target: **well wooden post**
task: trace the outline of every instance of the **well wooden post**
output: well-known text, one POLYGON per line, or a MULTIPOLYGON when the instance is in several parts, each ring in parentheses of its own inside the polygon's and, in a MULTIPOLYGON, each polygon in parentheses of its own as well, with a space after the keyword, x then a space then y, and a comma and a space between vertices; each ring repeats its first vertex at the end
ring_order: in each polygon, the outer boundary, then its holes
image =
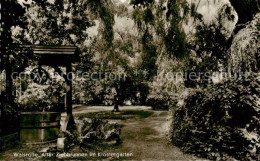
POLYGON ((70 64, 66 66, 66 77, 67 75, 66 84, 66 105, 67 115, 72 115, 72 69, 71 64, 70 64))
POLYGON ((65 78, 66 84, 66 102, 65 100, 66 104, 66 110, 67 116, 65 126, 64 128, 67 130, 70 130, 75 129, 75 123, 74 118, 72 112, 72 76, 73 78, 72 73, 72 67, 71 63, 66 65, 66 80, 65 78))

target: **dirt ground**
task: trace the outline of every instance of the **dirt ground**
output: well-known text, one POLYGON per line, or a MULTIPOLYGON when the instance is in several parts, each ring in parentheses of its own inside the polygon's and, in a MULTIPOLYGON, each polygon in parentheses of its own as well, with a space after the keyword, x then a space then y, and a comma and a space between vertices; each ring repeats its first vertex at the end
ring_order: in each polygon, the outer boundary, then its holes
POLYGON ((104 153, 114 152, 118 152, 120 153, 124 152, 129 153, 129 152, 133 153, 133 157, 130 159, 139 160, 202 160, 198 158, 191 155, 185 154, 178 148, 172 145, 170 142, 168 135, 169 130, 171 121, 169 112, 165 111, 154 111, 153 115, 147 118, 143 119, 131 119, 124 121, 118 122, 125 125, 122 130, 122 134, 121 137, 123 140, 121 147, 117 149, 113 149, 104 151, 104 153))
MULTIPOLYGON (((170 112, 166 111, 153 111, 153 113, 150 117, 142 119, 142 118, 129 119, 125 120, 111 120, 123 125, 121 135, 122 143, 117 146, 105 147, 98 150, 87 150, 88 154, 92 153, 93 154, 102 156, 111 154, 120 153, 127 153, 131 156, 123 157, 91 157, 89 156, 78 159, 75 158, 70 160, 98 160, 102 159, 109 160, 203 160, 188 154, 184 154, 180 149, 176 147, 171 144, 168 136, 171 120, 171 116, 170 112)), ((0 160, 8 161, 11 160, 49 160, 48 158, 38 157, 15 157, 14 154, 18 152, 23 153, 33 153, 38 152, 48 145, 36 145, 38 146, 22 147, 18 147, 18 148, 3 152, 0 156, 0 160)), ((84 110, 84 113, 91 112, 96 112, 97 109, 93 107, 86 108, 82 107, 79 107, 74 110, 75 113, 82 113, 84 110)), ((78 153, 87 152, 79 148, 75 148, 71 153, 78 153)), ((147 110, 152 111, 147 107, 142 107, 141 110, 147 110)), ((132 108, 130 107, 126 108, 123 108, 123 110, 128 110, 132 108)), ((58 159, 60 160, 69 160, 65 158, 58 159)), ((103 107, 98 110, 103 111, 103 107)), ((56 144, 49 144, 52 145, 56 144)))

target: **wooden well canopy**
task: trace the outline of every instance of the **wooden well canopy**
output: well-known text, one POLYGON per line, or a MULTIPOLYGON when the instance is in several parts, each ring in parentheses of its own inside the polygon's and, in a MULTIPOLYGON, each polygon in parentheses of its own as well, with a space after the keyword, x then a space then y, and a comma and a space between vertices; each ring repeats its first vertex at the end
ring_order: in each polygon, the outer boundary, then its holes
MULTIPOLYGON (((53 67, 58 73, 62 74, 62 70, 58 68, 62 66, 67 68, 66 69, 66 75, 63 75, 64 78, 66 83, 66 102, 65 107, 67 111, 68 117, 67 121, 68 120, 72 120, 74 122, 72 114, 72 73, 71 75, 72 69, 72 63, 78 62, 79 58, 79 51, 77 47, 75 46, 61 46, 31 45, 22 45, 21 48, 20 53, 23 54, 32 55, 36 55, 37 57, 38 64, 39 66, 44 65, 53 67)), ((41 67, 37 68, 40 69, 37 71, 41 71, 41 67)))
POLYGON ((36 55, 40 57, 39 59, 39 63, 40 65, 57 66, 66 66, 69 64, 77 62, 79 58, 78 59, 79 55, 78 48, 75 46, 52 46, 34 45, 23 45, 21 48, 21 53, 26 54, 31 53, 36 55))

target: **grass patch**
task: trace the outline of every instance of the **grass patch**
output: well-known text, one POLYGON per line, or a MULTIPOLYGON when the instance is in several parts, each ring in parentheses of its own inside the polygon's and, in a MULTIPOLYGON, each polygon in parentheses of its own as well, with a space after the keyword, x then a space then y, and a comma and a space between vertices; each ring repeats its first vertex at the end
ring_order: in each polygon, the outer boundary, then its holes
POLYGON ((150 111, 142 111, 144 110, 140 111, 136 110, 137 111, 132 111, 128 110, 130 111, 122 111, 121 114, 124 115, 132 115, 139 116, 141 118, 146 118, 152 115, 154 113, 150 111))
POLYGON ((118 113, 108 112, 96 112, 84 114, 76 114, 75 116, 79 118, 79 119, 86 118, 92 118, 107 119, 124 120, 128 119, 132 119, 138 117, 142 119, 146 118, 152 115, 154 113, 150 111, 140 111, 136 110, 132 111, 133 110, 126 110, 128 111, 123 111, 118 113))
POLYGON ((134 116, 125 116, 118 114, 117 114, 110 112, 93 112, 95 113, 79 114, 75 116, 78 117, 80 119, 85 118, 89 118, 94 119, 92 118, 105 119, 111 119, 120 120, 124 120, 132 118, 134 118, 134 116))

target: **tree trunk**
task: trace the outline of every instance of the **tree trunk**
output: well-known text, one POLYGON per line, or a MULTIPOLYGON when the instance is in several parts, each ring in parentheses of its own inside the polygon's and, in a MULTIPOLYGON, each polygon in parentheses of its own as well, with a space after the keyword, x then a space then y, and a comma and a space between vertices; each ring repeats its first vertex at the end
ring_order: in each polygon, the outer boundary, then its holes
POLYGON ((118 102, 115 102, 113 112, 119 112, 119 106, 118 102))
POLYGON ((9 59, 9 55, 7 55, 6 70, 6 99, 8 104, 11 105, 13 104, 13 97, 12 95, 13 91, 13 87, 12 72, 12 66, 9 64, 11 64, 9 59))
POLYGON ((120 92, 119 94, 119 89, 117 85, 115 86, 116 90, 116 95, 114 97, 114 107, 113 112, 119 112, 119 96, 120 92))

